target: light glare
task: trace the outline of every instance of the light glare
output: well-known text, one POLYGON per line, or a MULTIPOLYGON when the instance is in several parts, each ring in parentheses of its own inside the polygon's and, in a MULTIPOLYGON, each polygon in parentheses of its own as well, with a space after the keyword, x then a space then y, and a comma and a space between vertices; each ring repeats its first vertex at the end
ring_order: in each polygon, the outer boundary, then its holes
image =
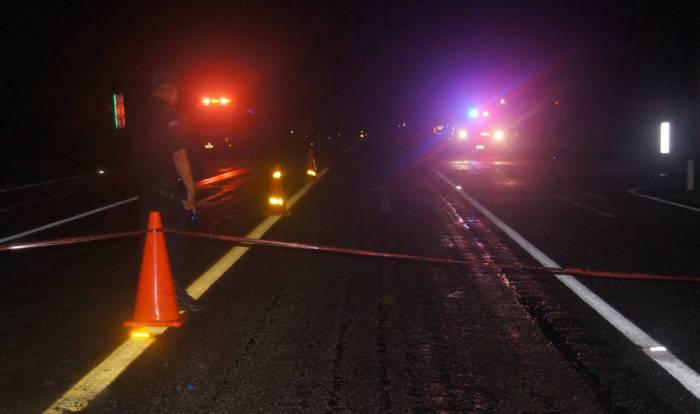
POLYGON ((146 339, 150 338, 150 333, 145 331, 132 331, 130 334, 131 338, 138 339, 146 339))
POLYGON ((282 174, 281 171, 277 170, 275 171, 274 171, 272 176, 273 176, 274 179, 280 179, 282 174))
POLYGON ((467 138, 468 134, 468 131, 465 129, 460 129, 458 132, 458 138, 463 140, 467 138))
POLYGON ((469 118, 478 118, 479 114, 479 112, 478 108, 471 108, 470 110, 469 108, 468 114, 469 118))

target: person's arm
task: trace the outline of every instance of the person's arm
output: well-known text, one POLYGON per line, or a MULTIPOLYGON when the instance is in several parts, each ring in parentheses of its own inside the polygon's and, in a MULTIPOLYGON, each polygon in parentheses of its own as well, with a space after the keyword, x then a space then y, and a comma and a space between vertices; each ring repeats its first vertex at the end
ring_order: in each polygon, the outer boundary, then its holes
POLYGON ((185 209, 191 210, 196 214, 196 193, 194 180, 190 163, 187 151, 183 147, 172 154, 177 172, 182 179, 187 191, 187 199, 182 201, 185 209))

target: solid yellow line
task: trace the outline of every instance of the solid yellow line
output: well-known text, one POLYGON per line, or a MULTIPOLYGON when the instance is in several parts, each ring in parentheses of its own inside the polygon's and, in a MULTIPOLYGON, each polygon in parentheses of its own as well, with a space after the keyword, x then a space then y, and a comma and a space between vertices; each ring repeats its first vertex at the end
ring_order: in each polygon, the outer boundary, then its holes
MULTIPOLYGON (((235 246, 221 258, 196 280, 185 289, 189 295, 196 299, 198 299, 229 269, 249 250, 249 247, 239 246, 235 246)), ((269 216, 245 237, 255 239, 260 239, 282 216, 269 216)), ((290 209, 304 196, 315 183, 311 182, 306 184, 293 195, 287 202, 287 207, 290 209)), ((319 175, 319 179, 327 172, 329 168, 325 168, 319 175)))
MULTIPOLYGON (((164 333, 168 328, 149 328, 148 331, 152 336, 146 339, 140 339, 130 338, 123 343, 50 406, 42 414, 57 414, 67 412, 77 412, 86 408, 91 400, 114 381, 123 371, 151 345, 155 342, 154 336, 164 333)), ((187 292, 195 299, 199 298, 228 270, 248 251, 249 247, 236 246, 228 252, 187 288, 187 292)), ((283 216, 269 216, 245 237, 259 239, 283 216)), ((289 209, 304 196, 315 183, 307 183, 290 198, 287 204, 289 209)), ((320 179, 330 168, 326 168, 319 175, 320 179)))
MULTIPOLYGON (((151 345, 156 341, 151 337, 147 339, 128 339, 119 346, 113 352, 49 407, 43 414, 55 414, 67 412, 77 412, 85 409, 94 396, 115 380, 129 365, 151 345)), ((152 335, 157 335, 164 332, 167 328, 149 328, 148 332, 152 335)))

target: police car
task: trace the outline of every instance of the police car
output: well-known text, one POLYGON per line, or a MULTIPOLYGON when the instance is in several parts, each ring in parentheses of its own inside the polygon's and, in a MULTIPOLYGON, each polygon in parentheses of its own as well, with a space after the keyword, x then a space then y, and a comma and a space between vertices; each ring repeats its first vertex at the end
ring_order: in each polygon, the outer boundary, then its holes
POLYGON ((511 147, 510 142, 513 137, 509 133, 503 111, 499 108, 477 107, 475 106, 468 109, 465 119, 460 120, 450 126, 448 140, 454 151, 473 153, 503 153, 508 151, 511 147))

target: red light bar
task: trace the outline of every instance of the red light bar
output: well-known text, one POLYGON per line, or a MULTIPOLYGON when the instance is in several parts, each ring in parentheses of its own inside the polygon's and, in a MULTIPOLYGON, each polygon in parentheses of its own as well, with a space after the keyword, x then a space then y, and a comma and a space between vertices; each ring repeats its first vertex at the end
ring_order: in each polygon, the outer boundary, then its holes
POLYGON ((223 96, 217 98, 213 98, 207 97, 206 96, 201 99, 201 103, 205 106, 218 105, 225 106, 230 104, 231 103, 231 99, 227 97, 223 96))

